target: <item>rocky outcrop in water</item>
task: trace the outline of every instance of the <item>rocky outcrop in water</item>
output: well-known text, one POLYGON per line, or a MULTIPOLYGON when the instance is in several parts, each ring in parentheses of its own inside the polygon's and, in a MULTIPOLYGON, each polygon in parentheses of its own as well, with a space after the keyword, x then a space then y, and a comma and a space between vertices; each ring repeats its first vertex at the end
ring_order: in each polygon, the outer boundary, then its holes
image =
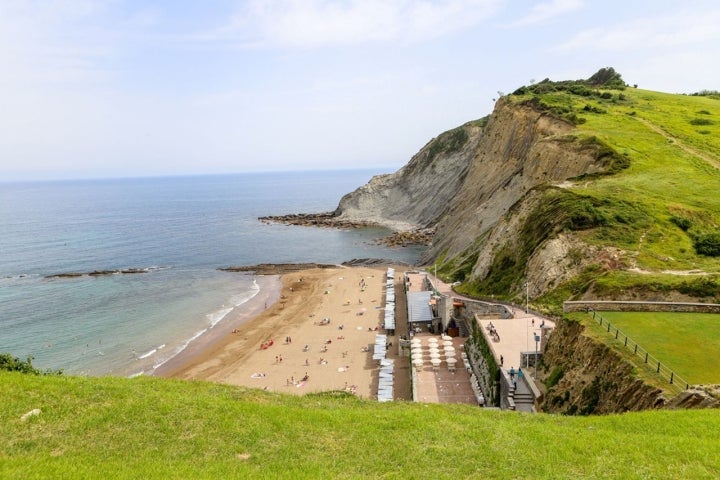
POLYGON ((279 275, 287 273, 309 269, 322 268, 322 269, 333 268, 337 268, 337 265, 329 264, 307 263, 288 263, 268 264, 264 263, 255 265, 221 267, 217 270, 228 272, 234 272, 253 273, 259 275, 279 275))
POLYGON ((66 272, 47 275, 44 277, 50 279, 55 278, 74 278, 86 276, 102 276, 120 274, 132 274, 147 273, 153 271, 153 268, 127 268, 125 269, 101 270, 96 270, 84 272, 66 272))

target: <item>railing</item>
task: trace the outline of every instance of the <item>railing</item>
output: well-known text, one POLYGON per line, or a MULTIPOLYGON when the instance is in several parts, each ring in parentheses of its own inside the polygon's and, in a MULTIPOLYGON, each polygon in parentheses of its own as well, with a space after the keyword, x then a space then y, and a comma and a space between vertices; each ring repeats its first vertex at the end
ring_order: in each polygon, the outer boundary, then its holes
POLYGON ((645 349, 639 345, 607 320, 602 318, 600 314, 591 308, 586 311, 592 314, 594 319, 606 330, 608 334, 614 335, 615 339, 635 355, 641 358, 647 366, 662 378, 666 380, 672 385, 685 390, 689 389, 690 384, 665 365, 658 359, 652 355, 645 349))

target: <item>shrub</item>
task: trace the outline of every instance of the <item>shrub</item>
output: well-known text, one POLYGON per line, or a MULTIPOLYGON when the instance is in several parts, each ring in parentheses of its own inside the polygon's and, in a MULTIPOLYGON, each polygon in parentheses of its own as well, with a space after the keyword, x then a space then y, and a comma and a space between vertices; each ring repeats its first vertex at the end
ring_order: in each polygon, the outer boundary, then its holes
POLYGON ((701 126, 712 125, 715 123, 711 120, 702 118, 695 118, 691 120, 690 119, 690 124, 697 126, 701 126))
POLYGON ((683 217, 673 216, 669 220, 684 231, 688 231, 692 226, 692 222, 688 219, 683 217))
POLYGON ((606 67, 599 70, 589 78, 586 80, 587 84, 594 86, 602 86, 607 88, 624 89, 625 87, 625 83, 622 79, 621 75, 611 67, 606 67))
POLYGON ((547 388, 549 389, 558 384, 561 378, 563 377, 564 373, 561 367, 556 366, 548 377, 545 383, 547 388))
POLYGON ((583 108, 584 111, 589 112, 600 114, 604 114, 608 112, 607 111, 598 107, 590 105, 591 104, 586 104, 583 108))
POLYGON ((678 292, 695 297, 717 297, 720 293, 720 286, 715 279, 707 277, 700 277, 690 280, 686 280, 680 283, 677 288, 678 292))
POLYGON ((62 374, 62 370, 54 371, 48 370, 43 372, 32 365, 33 356, 30 356, 24 361, 7 353, 4 353, 0 355, 0 370, 15 371, 27 374, 44 375, 62 374))
POLYGON ((711 233, 698 235, 694 239, 694 246, 697 254, 715 257, 720 256, 720 233, 711 233))

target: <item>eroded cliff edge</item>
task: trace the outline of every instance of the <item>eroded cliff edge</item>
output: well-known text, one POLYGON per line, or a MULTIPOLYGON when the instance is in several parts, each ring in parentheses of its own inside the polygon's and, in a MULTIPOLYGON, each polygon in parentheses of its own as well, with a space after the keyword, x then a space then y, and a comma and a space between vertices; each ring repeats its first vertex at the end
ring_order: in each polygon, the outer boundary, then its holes
POLYGON ((718 385, 695 386, 676 394, 667 392, 644 382, 635 375, 634 366, 605 344, 595 341, 584 333, 585 327, 577 322, 561 320, 549 338, 537 376, 540 385, 545 387, 538 406, 543 412, 569 414, 605 414, 661 408, 719 408, 720 404, 717 398, 720 390, 718 385))
POLYGON ((480 119, 443 133, 429 142, 403 167, 395 173, 375 176, 367 184, 344 196, 333 214, 338 220, 359 223, 370 223, 384 226, 401 231, 433 227, 454 201, 455 197, 465 183, 467 174, 481 147, 484 129, 487 119, 480 119))

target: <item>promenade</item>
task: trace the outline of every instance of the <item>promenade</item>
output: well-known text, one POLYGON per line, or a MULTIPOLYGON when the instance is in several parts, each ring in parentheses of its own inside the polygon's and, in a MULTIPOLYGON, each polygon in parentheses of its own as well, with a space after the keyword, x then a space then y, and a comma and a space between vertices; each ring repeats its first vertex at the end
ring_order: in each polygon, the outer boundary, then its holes
MULTIPOLYGON (((420 341, 422 354, 413 354, 413 360, 422 359, 422 364, 412 364, 413 389, 416 401, 431 403, 463 403, 477 405, 477 400, 470 383, 470 375, 463 366, 462 354, 467 337, 457 337, 444 341, 440 335, 432 334, 423 329, 412 337, 420 341), (442 344, 447 341, 452 343, 455 354, 452 358, 456 358, 455 368, 449 368, 442 344), (430 347, 433 341, 437 342, 439 350, 443 351, 439 365, 434 367, 431 362, 430 347)), ((424 290, 425 273, 405 273, 408 280, 408 292, 419 292, 424 290)))

